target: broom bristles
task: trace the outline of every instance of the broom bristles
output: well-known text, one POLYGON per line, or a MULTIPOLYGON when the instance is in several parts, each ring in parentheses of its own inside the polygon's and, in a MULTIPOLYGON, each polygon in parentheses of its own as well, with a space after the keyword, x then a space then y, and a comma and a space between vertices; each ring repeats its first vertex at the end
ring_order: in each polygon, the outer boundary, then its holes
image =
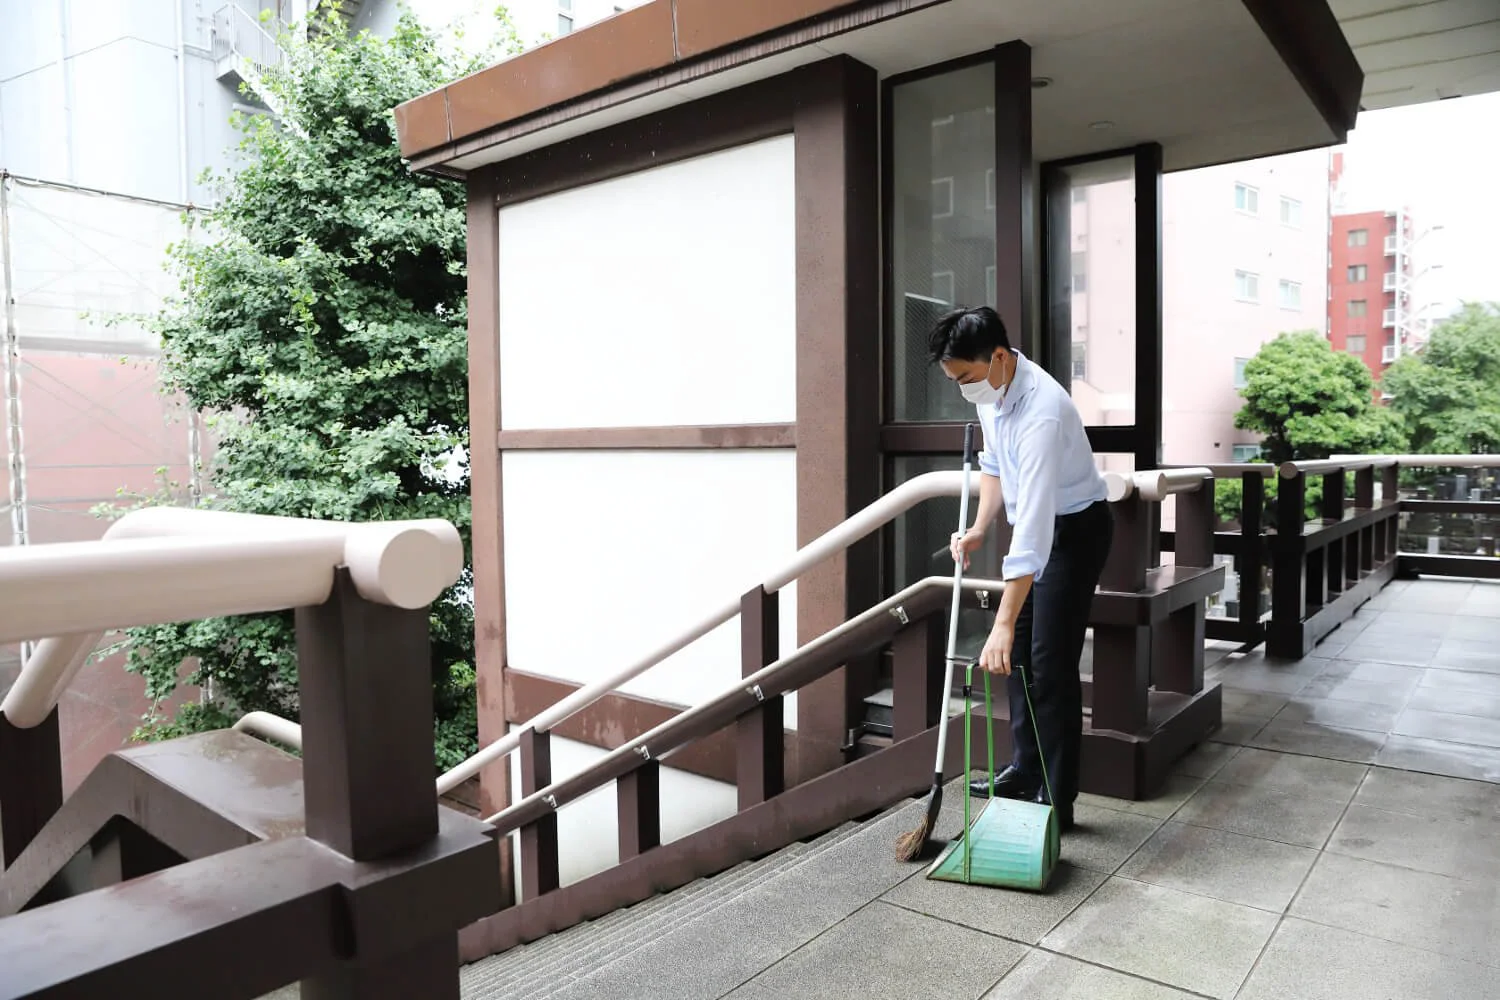
POLYGON ((926 849, 940 809, 941 795, 941 788, 935 788, 930 794, 922 820, 916 828, 901 835, 896 842, 896 856, 899 861, 908 862, 918 859, 926 849))

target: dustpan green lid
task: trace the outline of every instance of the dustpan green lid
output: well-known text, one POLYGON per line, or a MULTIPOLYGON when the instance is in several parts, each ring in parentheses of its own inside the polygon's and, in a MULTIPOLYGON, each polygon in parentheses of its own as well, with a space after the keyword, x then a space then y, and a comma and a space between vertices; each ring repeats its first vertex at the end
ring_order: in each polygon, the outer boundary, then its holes
POLYGON ((988 801, 969 829, 967 838, 961 835, 944 849, 928 870, 927 878, 1000 887, 1039 890, 1045 888, 1056 866, 1060 851, 1060 835, 1055 811, 1050 805, 1000 798, 988 801))

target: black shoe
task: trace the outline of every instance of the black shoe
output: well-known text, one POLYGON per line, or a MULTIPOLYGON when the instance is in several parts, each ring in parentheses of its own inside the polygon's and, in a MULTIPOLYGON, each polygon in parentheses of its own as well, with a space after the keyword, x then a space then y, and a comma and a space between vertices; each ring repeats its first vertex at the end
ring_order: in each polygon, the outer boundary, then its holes
POLYGON ((995 797, 1017 799, 1030 799, 1039 794, 1039 781, 1020 772, 1013 766, 1007 766, 996 774, 992 786, 987 774, 969 783, 969 795, 977 797, 995 797))

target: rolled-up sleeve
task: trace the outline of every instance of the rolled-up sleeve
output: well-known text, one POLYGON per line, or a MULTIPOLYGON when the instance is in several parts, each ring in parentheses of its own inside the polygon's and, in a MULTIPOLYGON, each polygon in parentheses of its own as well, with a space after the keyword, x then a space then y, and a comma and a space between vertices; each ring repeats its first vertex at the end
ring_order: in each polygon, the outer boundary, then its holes
POLYGON ((984 418, 984 414, 980 412, 978 422, 982 433, 983 445, 979 453, 978 460, 981 472, 987 475, 998 478, 1000 474, 1000 467, 998 459, 997 445, 992 435, 989 421, 984 418))
POLYGON ((1030 575, 1040 579, 1051 552, 1054 536, 1059 472, 1062 456, 1060 450, 1060 423, 1055 417, 1038 420, 1023 430, 1017 442, 1016 516, 1010 549, 1003 563, 1003 579, 1010 580, 1030 575))

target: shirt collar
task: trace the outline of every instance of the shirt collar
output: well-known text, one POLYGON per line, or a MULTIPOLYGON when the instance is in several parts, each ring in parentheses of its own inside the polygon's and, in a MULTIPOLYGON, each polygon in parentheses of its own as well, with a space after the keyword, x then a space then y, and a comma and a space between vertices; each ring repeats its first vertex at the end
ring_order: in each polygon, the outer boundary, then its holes
POLYGON ((1034 387, 1033 363, 1028 360, 1021 351, 1015 349, 1016 369, 1012 381, 999 407, 1000 416, 1012 411, 1034 387))

